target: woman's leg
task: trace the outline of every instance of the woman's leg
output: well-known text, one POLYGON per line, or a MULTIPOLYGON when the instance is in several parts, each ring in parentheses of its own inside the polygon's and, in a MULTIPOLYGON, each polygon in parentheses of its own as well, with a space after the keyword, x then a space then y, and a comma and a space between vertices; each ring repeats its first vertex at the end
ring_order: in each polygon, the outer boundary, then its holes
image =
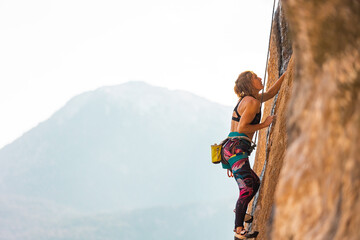
POLYGON ((237 161, 232 167, 233 175, 238 184, 240 193, 238 200, 236 204, 235 215, 235 229, 238 233, 242 230, 243 226, 244 218, 247 210, 248 204, 254 196, 258 190, 260 185, 260 181, 258 177, 254 171, 250 167, 248 158, 237 161))

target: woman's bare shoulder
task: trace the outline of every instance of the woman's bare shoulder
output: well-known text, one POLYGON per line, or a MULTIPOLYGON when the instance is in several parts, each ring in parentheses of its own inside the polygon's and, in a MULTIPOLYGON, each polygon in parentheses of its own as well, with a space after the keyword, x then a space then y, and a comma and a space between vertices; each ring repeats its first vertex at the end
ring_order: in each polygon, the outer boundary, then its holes
POLYGON ((245 96, 238 107, 238 112, 242 115, 246 109, 246 111, 255 112, 255 114, 258 110, 260 106, 260 101, 255 98, 251 96, 245 96))
POLYGON ((257 99, 251 96, 245 96, 243 100, 247 103, 245 104, 251 106, 256 107, 260 107, 260 101, 257 99))

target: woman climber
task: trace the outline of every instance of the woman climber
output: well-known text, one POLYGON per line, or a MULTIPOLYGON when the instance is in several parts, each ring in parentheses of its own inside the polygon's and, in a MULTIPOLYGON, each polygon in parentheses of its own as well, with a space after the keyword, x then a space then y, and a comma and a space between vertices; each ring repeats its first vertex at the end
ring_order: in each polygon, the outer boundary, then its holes
POLYGON ((260 78, 251 71, 246 71, 241 73, 235 83, 234 91, 239 98, 239 100, 232 114, 231 131, 227 139, 223 145, 223 159, 226 160, 222 162, 223 168, 227 169, 228 175, 234 177, 240 190, 240 194, 236 204, 235 213, 235 226, 234 230, 236 238, 243 239, 249 238, 249 233, 244 227, 244 218, 247 210, 248 204, 258 190, 261 182, 255 172, 251 169, 248 158, 252 150, 251 141, 256 131, 267 127, 275 120, 275 116, 269 116, 260 124, 261 114, 261 101, 264 102, 274 97, 279 90, 284 79, 286 72, 279 78, 269 90, 263 93, 259 93, 264 87, 260 78))

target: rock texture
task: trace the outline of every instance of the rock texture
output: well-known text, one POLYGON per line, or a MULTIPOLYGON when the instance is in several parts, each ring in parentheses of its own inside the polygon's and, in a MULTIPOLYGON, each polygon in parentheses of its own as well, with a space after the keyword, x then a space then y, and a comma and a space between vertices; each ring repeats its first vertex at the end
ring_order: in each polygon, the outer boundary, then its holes
POLYGON ((271 36, 270 47, 270 56, 268 66, 268 74, 267 89, 272 86, 275 81, 287 70, 287 74, 278 95, 265 103, 263 117, 263 121, 269 115, 277 115, 276 123, 271 126, 271 128, 261 130, 259 134, 259 139, 254 166, 254 170, 262 180, 261 186, 258 194, 250 205, 249 211, 256 217, 251 227, 254 230, 261 231, 257 239, 266 239, 267 226, 271 215, 272 208, 274 201, 274 195, 283 161, 287 143, 286 124, 287 114, 286 110, 291 94, 293 75, 294 58, 290 61, 292 54, 292 44, 289 33, 289 28, 283 10, 281 3, 280 3, 274 17, 271 36))
POLYGON ((251 209, 255 217, 252 229, 260 231, 258 239, 360 239, 360 190, 360 26, 360 0, 322 0, 316 1, 294 0, 283 0, 279 5, 274 23, 271 44, 271 56, 269 60, 269 87, 287 67, 288 74, 279 93, 278 98, 265 104, 264 118, 268 115, 272 108, 277 117, 277 121, 269 130, 262 130, 259 135, 259 141, 254 169, 260 175, 263 170, 262 184, 258 198, 254 200, 251 209), (292 48, 294 55, 288 64, 292 48))
POLYGON ((287 131, 288 137, 288 145, 275 196, 275 212, 271 235, 271 239, 360 239, 360 199, 359 195, 360 185, 360 30, 360 0, 320 0, 316 1, 294 0, 287 0, 283 2, 286 15, 291 29, 294 52, 296 59, 293 92, 289 106, 287 131))

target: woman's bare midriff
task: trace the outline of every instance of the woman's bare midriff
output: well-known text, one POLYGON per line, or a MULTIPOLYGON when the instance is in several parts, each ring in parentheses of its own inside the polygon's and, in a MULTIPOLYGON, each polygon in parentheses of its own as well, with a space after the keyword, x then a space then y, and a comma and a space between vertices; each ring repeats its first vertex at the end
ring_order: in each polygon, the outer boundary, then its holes
MULTIPOLYGON (((231 132, 237 132, 236 128, 237 130, 238 128, 239 122, 237 122, 233 120, 231 122, 231 132)), ((252 139, 255 132, 240 132, 245 134, 251 139, 252 139)))

